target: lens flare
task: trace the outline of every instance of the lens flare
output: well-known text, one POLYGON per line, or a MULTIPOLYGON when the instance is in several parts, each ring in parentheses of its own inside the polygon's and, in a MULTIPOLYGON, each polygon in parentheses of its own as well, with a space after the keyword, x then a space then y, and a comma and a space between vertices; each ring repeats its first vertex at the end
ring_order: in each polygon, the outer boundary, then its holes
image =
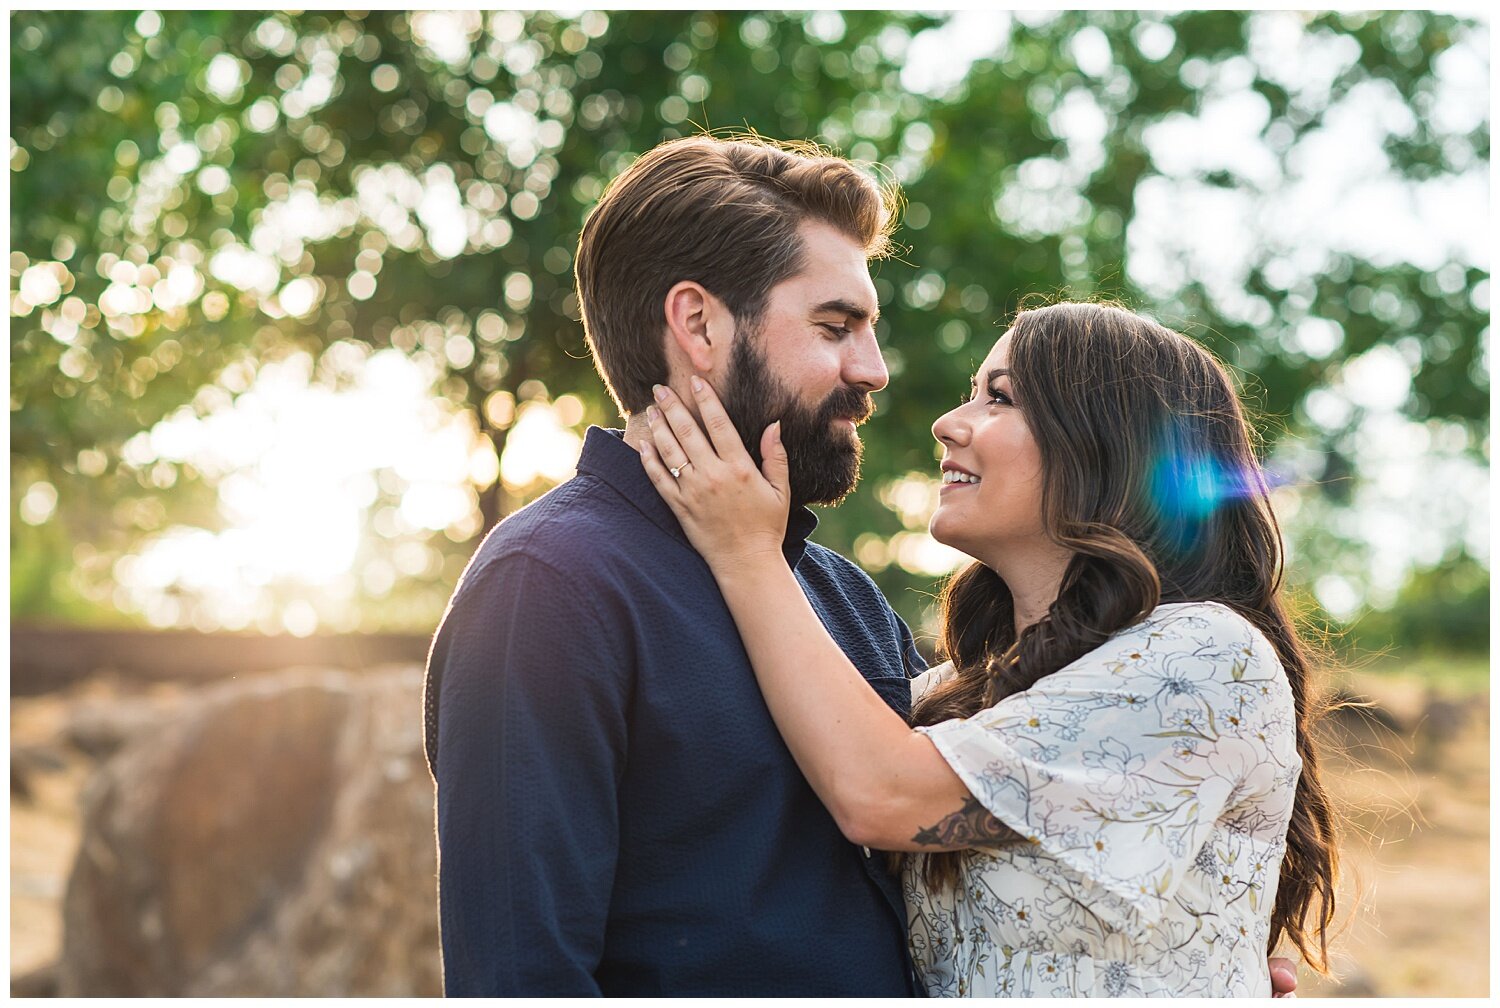
POLYGON ((1205 523, 1228 502, 1264 495, 1268 488, 1265 474, 1257 468, 1248 469, 1225 465, 1222 460, 1201 452, 1173 452, 1160 455, 1152 466, 1148 489, 1155 509, 1161 517, 1170 542, 1178 550, 1189 551, 1197 546, 1205 523))

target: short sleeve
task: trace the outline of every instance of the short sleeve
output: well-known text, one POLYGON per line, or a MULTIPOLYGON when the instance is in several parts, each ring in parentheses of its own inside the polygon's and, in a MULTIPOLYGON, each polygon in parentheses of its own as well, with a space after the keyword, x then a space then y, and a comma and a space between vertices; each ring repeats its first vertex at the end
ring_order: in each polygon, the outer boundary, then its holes
POLYGON ((918 674, 911 680, 911 699, 914 704, 946 677, 952 674, 954 670, 953 662, 949 661, 940 664, 918 674))
POLYGON ((1290 691, 1272 646, 1242 617, 1215 603, 1163 605, 1146 620, 1026 690, 970 717, 921 728, 971 792, 997 818, 1095 886, 1103 896, 1091 907, 1118 929, 1136 936, 1159 919, 1218 819, 1242 796, 1285 782, 1287 765, 1296 761, 1290 691))

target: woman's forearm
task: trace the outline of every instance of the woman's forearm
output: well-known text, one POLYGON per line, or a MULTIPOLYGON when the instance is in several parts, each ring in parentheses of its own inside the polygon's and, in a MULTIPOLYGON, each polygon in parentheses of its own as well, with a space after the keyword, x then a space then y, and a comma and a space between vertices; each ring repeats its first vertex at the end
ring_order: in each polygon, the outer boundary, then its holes
POLYGON ((925 735, 913 731, 867 684, 823 626, 780 550, 790 498, 787 458, 775 423, 762 436, 763 470, 752 462, 735 428, 706 383, 692 381, 704 425, 687 412, 669 388, 655 390, 660 407, 647 410, 651 438, 640 445, 645 472, 713 570, 738 627, 773 719, 806 777, 848 838, 866 846, 894 850, 958 849, 1012 841, 1015 835, 985 811, 925 735))
POLYGON ((872 689, 827 632, 782 556, 777 556, 716 572, 724 596, 734 617, 772 716, 805 776, 851 840, 888 849, 907 837, 894 834, 893 829, 905 831, 926 801, 910 801, 924 790, 923 775, 935 753, 927 739, 915 733, 872 689))

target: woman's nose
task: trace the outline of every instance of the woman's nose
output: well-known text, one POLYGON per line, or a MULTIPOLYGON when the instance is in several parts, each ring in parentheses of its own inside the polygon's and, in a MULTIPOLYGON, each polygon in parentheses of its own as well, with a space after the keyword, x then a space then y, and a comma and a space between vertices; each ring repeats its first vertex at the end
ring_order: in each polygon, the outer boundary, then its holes
POLYGON ((969 433, 968 424, 960 417, 962 406, 944 414, 937 419, 932 426, 932 433, 937 440, 945 445, 966 443, 969 433))

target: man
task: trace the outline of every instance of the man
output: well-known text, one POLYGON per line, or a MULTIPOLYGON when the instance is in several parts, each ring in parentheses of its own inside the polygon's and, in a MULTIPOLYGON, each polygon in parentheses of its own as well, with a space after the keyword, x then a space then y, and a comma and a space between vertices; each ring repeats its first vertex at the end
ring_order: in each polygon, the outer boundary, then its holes
MULTIPOLYGON (((883 857, 848 843, 801 775, 780 739, 713 578, 646 477, 637 454, 653 384, 668 384, 688 403, 687 382, 697 374, 714 384, 753 455, 765 424, 780 418, 796 503, 832 503, 846 495, 857 480, 860 444, 855 431, 888 376, 873 334, 878 308, 866 263, 887 250, 896 199, 846 162, 814 150, 699 137, 655 147, 612 183, 581 233, 575 269, 586 332, 598 368, 627 423, 624 433, 590 429, 575 477, 504 521, 488 536, 463 576, 433 644, 426 691, 428 757, 437 783, 441 921, 448 995, 911 995, 919 993, 906 952, 904 909, 883 857)), ((878 694, 903 715, 909 706, 908 678, 923 669, 910 634, 866 575, 841 557, 806 540, 817 519, 801 506, 791 516, 783 552, 825 625, 878 694)))
MULTIPOLYGON (((453 994, 914 995, 900 894, 881 856, 846 842, 782 744, 710 572, 652 487, 636 454, 655 382, 686 392, 690 376, 702 375, 719 387, 750 445, 772 419, 781 418, 799 503, 833 502, 855 485, 860 445, 854 431, 888 377, 873 331, 878 308, 866 261, 886 250, 895 198, 841 159, 753 143, 694 138, 662 145, 644 156, 611 185, 581 233, 576 270, 585 328, 598 368, 628 423, 624 434, 590 429, 575 478, 499 524, 466 570, 433 644, 427 689, 428 751, 437 783, 441 918, 446 990, 453 994)), ((806 539, 817 520, 801 507, 790 521, 784 552, 824 621, 879 694, 904 714, 910 676, 923 669, 908 630, 862 571, 806 539)))

